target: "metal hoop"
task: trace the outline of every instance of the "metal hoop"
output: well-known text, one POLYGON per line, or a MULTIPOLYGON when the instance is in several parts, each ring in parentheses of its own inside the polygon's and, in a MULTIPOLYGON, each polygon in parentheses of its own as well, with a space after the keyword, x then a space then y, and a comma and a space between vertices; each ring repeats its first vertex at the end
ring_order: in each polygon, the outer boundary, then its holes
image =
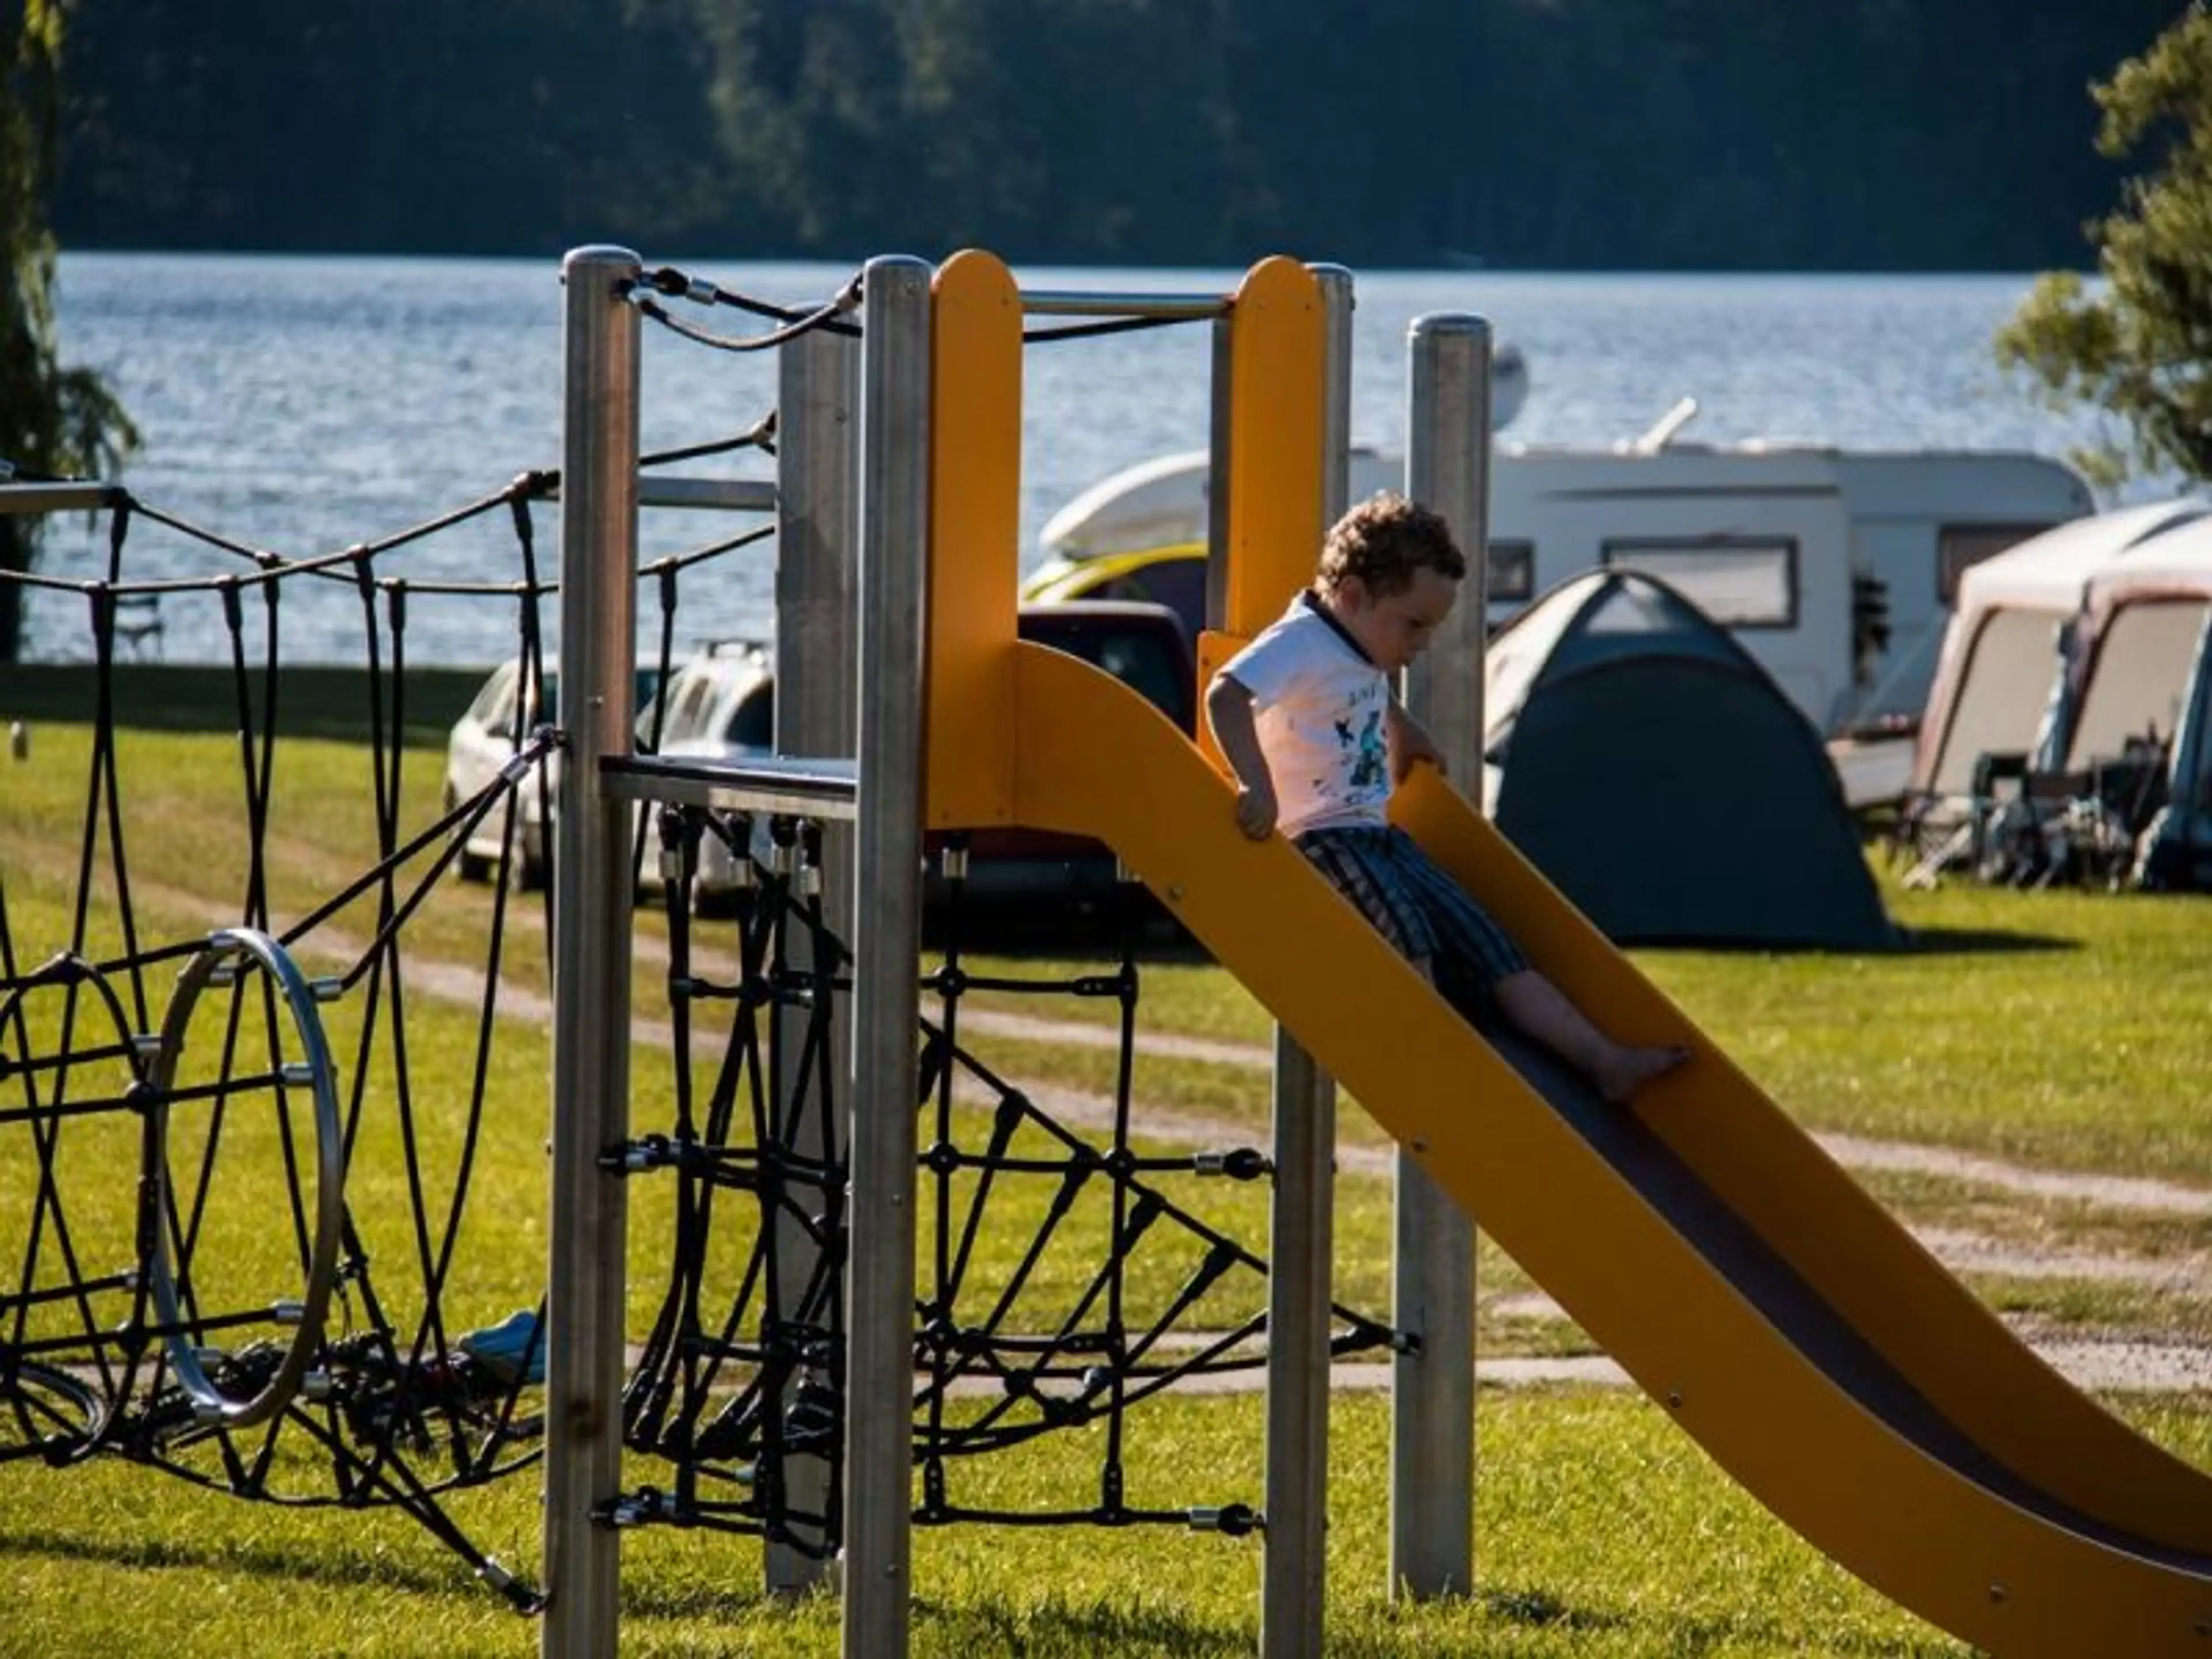
POLYGON ((160 1048, 149 1073, 149 1098, 142 1188, 155 1212, 145 1269, 163 1328, 171 1366, 201 1423, 228 1429, 250 1428, 279 1414, 294 1399, 320 1343, 327 1308, 337 1279, 343 1211, 344 1149, 336 1074, 311 986, 276 939, 257 929, 240 927, 218 931, 184 969, 163 1021, 160 1048), (167 1178, 167 1137, 171 1090, 191 1013, 200 994, 230 959, 249 956, 275 980, 290 1012, 306 1060, 282 1069, 284 1083, 303 1083, 312 1089, 316 1125, 317 1203, 313 1247, 292 1344, 279 1368, 258 1393, 243 1402, 227 1398, 208 1378, 194 1345, 186 1338, 169 1256, 174 1206, 167 1178))

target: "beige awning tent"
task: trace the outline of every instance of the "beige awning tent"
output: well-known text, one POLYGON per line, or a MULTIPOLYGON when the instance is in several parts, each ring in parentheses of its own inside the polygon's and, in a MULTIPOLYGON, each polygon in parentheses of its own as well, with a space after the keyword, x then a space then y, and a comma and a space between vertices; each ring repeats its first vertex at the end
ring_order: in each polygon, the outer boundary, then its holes
POLYGON ((2212 549, 2212 502, 2179 498, 2133 507, 2060 525, 1964 573, 1921 726, 1913 778, 1915 791, 1941 797, 1967 793, 1977 759, 1984 753, 2028 753, 2035 749, 2061 675, 2062 631, 2081 617, 2094 582, 2107 572, 2133 566, 2184 542, 2212 549))

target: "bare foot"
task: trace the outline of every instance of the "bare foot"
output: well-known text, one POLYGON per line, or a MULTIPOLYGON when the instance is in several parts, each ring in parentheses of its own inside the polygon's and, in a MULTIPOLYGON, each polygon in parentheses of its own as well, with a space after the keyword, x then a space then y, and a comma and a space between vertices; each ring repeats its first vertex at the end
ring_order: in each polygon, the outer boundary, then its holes
POLYGON ((1610 1059, 1595 1072, 1593 1078, 1604 1098, 1615 1104, 1627 1103, 1644 1085, 1688 1060, 1691 1050, 1679 1046, 1617 1047, 1610 1059))

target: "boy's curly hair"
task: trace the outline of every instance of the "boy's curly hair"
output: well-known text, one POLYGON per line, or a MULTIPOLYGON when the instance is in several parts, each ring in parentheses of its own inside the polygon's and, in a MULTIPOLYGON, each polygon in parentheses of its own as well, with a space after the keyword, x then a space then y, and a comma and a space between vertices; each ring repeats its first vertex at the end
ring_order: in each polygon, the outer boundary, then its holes
POLYGON ((1431 568, 1455 581, 1465 578, 1467 561, 1441 514, 1387 489, 1352 507, 1327 533, 1317 573, 1318 583, 1329 592, 1339 590, 1349 578, 1358 577, 1370 596, 1382 599, 1406 590, 1419 569, 1431 568))

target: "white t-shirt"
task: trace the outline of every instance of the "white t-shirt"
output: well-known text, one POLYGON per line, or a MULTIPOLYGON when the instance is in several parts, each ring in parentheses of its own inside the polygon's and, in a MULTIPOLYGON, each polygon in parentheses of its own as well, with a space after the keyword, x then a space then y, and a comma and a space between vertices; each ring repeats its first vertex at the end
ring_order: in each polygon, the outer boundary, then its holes
POLYGON ((1288 836, 1318 829, 1384 825, 1391 788, 1386 713, 1390 701, 1388 678, 1310 593, 1301 593, 1282 616, 1226 663, 1220 672, 1252 694, 1257 735, 1278 799, 1278 827, 1288 836))

